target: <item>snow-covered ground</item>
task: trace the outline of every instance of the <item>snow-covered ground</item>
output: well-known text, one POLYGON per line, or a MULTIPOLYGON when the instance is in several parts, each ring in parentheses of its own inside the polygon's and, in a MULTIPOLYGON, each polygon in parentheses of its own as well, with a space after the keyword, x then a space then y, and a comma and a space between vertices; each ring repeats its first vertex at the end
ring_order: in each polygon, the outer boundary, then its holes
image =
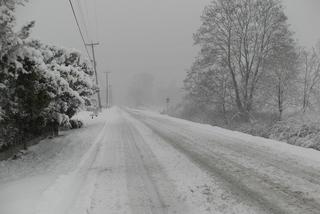
POLYGON ((96 118, 91 119, 86 111, 76 116, 86 122, 86 128, 65 132, 58 138, 45 140, 41 144, 31 147, 21 159, 0 162, 0 214, 7 214, 58 214, 68 213, 75 214, 130 213, 134 214, 153 213, 170 213, 193 214, 212 213, 237 214, 274 213, 307 214, 320 212, 320 152, 248 135, 219 128, 190 122, 146 111, 127 109, 113 108, 105 111, 96 118))

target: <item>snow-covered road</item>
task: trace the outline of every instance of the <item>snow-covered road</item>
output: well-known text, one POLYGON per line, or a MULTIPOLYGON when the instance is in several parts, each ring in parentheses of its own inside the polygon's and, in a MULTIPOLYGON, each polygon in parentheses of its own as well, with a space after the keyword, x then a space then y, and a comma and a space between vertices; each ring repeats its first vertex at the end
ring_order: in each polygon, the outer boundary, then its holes
POLYGON ((207 125, 202 125, 149 112, 129 109, 112 108, 93 120, 83 129, 67 132, 61 137, 46 141, 32 148, 22 159, 0 162, 0 214, 62 214, 66 213, 75 214, 130 213, 134 214, 155 213, 163 213, 200 214, 204 213, 247 214, 267 213, 320 214, 320 152, 260 138, 207 125))

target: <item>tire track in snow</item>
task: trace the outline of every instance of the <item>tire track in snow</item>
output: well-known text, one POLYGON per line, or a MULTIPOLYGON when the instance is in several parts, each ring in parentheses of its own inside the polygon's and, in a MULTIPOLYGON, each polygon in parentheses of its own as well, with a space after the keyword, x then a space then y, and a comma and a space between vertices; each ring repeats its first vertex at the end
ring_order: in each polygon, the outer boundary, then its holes
POLYGON ((215 177, 219 177, 225 185, 238 195, 242 200, 245 199, 249 202, 261 207, 266 211, 272 213, 305 213, 316 214, 320 209, 319 203, 311 199, 306 198, 297 192, 293 192, 280 184, 274 182, 268 177, 260 175, 243 166, 228 159, 228 157, 222 156, 217 151, 213 151, 209 148, 198 144, 173 130, 170 130, 161 123, 153 119, 147 118, 143 118, 142 121, 167 142, 187 156, 201 167, 211 173, 215 177))
MULTIPOLYGON (((151 119, 162 124, 166 124, 166 128, 170 127, 187 139, 192 142, 197 142, 205 147, 220 153, 233 161, 254 171, 262 177, 272 178, 276 190, 281 189, 289 194, 301 199, 300 201, 306 201, 307 204, 319 204, 320 198, 320 172, 319 163, 314 160, 310 161, 300 157, 301 153, 293 154, 283 150, 278 151, 277 148, 269 147, 269 143, 275 143, 281 146, 287 146, 296 149, 302 149, 309 153, 309 149, 301 148, 270 140, 252 136, 245 134, 206 125, 201 125, 200 129, 193 130, 195 123, 183 120, 166 117, 151 117, 151 119), (258 143, 251 141, 256 139, 258 143), (236 136, 232 135, 236 133, 236 136)), ((138 118, 147 119, 146 115, 134 113, 138 118)))
MULTIPOLYGON (((126 187, 125 162, 124 154, 123 149, 124 145, 121 139, 121 132, 120 125, 121 127, 120 119, 118 115, 118 111, 116 111, 111 122, 109 119, 109 124, 106 131, 106 135, 103 141, 103 145, 102 150, 100 153, 100 157, 92 170, 98 170, 98 174, 96 180, 94 184, 94 190, 92 191, 90 205, 87 210, 87 214, 100 214, 104 213, 121 214, 129 214, 130 209, 127 196, 128 192, 126 187)), ((76 211, 74 214, 78 214, 76 211)))
MULTIPOLYGON (((130 203, 131 210, 132 214, 143 214, 145 213, 164 214, 168 213, 168 207, 163 200, 153 176, 161 170, 159 166, 154 160, 150 151, 146 151, 146 149, 140 150, 142 149, 140 143, 143 143, 143 139, 139 137, 139 133, 131 127, 128 123, 124 122, 122 125, 122 134, 123 138, 122 141, 124 145, 126 166, 127 186, 130 203)), ((161 176, 157 176, 158 179, 161 176)), ((161 188, 165 188, 163 185, 161 188)))
POLYGON ((67 213, 73 204, 76 198, 87 175, 89 169, 94 162, 97 154, 99 150, 100 143, 104 136, 107 123, 105 122, 103 127, 89 149, 81 159, 77 167, 71 172, 67 174, 60 175, 53 184, 48 187, 43 193, 43 197, 36 208, 35 213, 38 214, 46 214, 67 213))

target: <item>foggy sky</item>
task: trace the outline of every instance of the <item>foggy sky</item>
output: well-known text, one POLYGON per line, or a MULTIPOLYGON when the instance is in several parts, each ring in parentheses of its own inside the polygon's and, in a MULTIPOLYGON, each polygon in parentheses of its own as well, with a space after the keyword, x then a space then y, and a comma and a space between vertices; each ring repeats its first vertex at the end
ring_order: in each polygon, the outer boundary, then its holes
MULTIPOLYGON (((95 0, 97 12, 98 28, 96 29, 94 14, 94 0, 80 0, 83 7, 83 12, 90 36, 85 35, 87 42, 99 40, 100 44, 96 51, 100 84, 105 85, 104 71, 112 71, 111 78, 114 93, 113 98, 118 103, 124 103, 127 95, 127 86, 132 76, 139 73, 150 73, 154 75, 158 87, 164 87, 175 84, 178 89, 182 87, 182 81, 198 50, 193 44, 192 35, 200 25, 200 16, 204 8, 211 0, 95 0)), ((32 36, 41 40, 46 43, 79 49, 85 53, 80 36, 78 32, 73 18, 68 0, 31 0, 23 7, 18 9, 18 21, 19 25, 34 19, 36 23, 32 36)), ((320 0, 284 0, 287 15, 292 28, 296 33, 296 37, 302 45, 310 47, 320 39, 320 0)), ((168 96, 173 96, 168 91, 168 96)))

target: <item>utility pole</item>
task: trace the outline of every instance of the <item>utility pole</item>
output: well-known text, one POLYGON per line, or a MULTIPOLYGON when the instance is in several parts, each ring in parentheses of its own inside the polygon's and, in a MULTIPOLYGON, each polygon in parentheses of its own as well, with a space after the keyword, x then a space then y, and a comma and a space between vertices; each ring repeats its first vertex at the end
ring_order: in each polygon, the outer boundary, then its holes
POLYGON ((113 104, 112 90, 112 86, 113 85, 109 84, 109 105, 112 106, 113 105, 112 102, 113 104))
MULTIPOLYGON (((98 42, 94 43, 93 42, 91 43, 86 44, 86 46, 91 46, 93 59, 94 73, 95 71, 96 82, 97 86, 99 86, 98 77, 97 68, 95 56, 95 46, 99 45, 99 43, 98 42)), ((98 94, 98 99, 99 109, 101 110, 102 107, 101 102, 100 91, 98 91, 97 96, 98 94)))
POLYGON ((109 74, 112 72, 105 72, 106 76, 106 107, 108 108, 110 104, 110 93, 109 89, 110 91, 109 84, 109 74))
POLYGON ((166 99, 166 112, 168 115, 169 109, 170 98, 168 96, 166 99))

